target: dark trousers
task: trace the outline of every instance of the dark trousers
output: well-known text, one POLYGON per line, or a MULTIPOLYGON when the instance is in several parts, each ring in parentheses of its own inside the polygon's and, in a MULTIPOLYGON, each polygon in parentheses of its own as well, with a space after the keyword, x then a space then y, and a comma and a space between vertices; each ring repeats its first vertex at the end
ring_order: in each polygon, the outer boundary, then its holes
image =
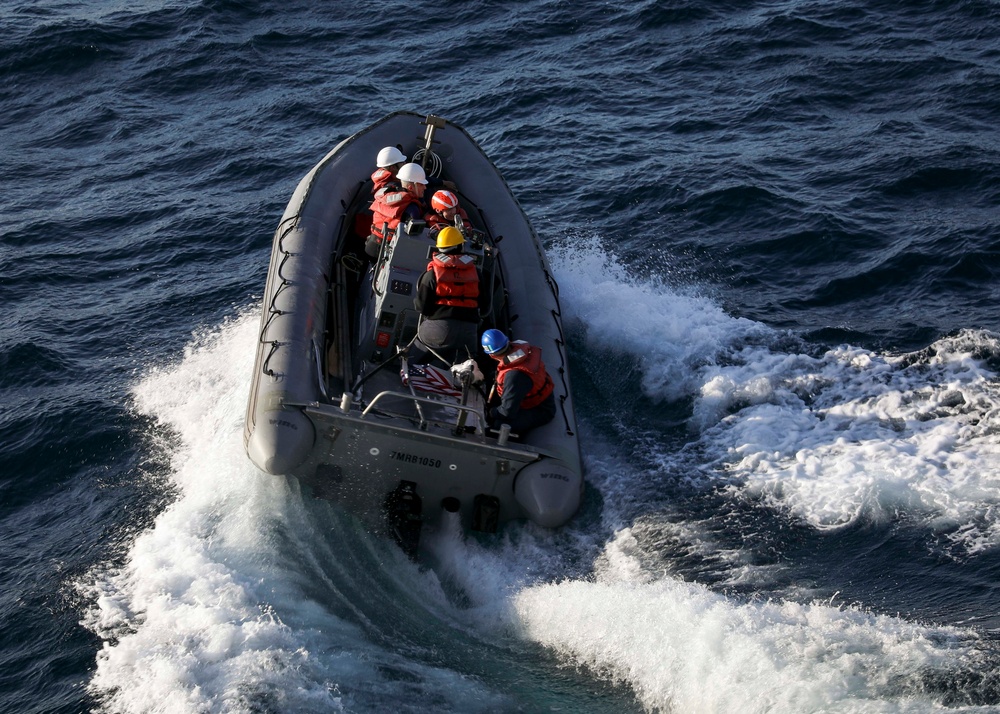
POLYGON ((409 349, 409 360, 416 364, 435 364, 439 366, 449 367, 454 364, 476 356, 478 341, 478 326, 474 323, 451 319, 439 320, 422 319, 419 324, 416 338, 409 349), (448 362, 442 365, 440 360, 431 355, 430 348, 448 362))
POLYGON ((502 423, 510 424, 512 433, 522 437, 530 430, 552 421, 556 413, 555 394, 550 394, 541 404, 529 409, 520 409, 508 418, 498 416, 495 420, 494 426, 498 428, 502 423))

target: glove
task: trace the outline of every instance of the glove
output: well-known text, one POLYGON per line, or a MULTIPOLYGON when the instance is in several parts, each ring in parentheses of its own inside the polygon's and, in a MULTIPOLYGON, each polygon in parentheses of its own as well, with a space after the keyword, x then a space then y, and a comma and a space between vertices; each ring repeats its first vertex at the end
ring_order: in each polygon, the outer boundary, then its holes
POLYGON ((450 368, 451 373, 456 386, 469 386, 481 383, 484 379, 484 377, 473 359, 469 359, 462 363, 454 365, 450 368))

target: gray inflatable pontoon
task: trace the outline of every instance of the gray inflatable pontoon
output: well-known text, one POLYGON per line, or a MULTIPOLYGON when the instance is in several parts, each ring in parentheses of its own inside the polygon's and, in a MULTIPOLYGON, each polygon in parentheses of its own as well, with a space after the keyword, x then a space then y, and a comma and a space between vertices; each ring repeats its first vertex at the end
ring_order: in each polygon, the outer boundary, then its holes
POLYGON ((399 111, 341 142, 299 182, 277 229, 271 255, 244 435, 248 456, 262 471, 299 478, 317 496, 333 500, 364 519, 386 521, 405 549, 414 549, 421 525, 438 521, 443 512, 457 513, 465 529, 493 532, 504 521, 526 518, 545 527, 560 527, 578 510, 584 488, 556 284, 538 238, 503 178, 474 140, 461 127, 436 117, 399 111), (411 160, 423 163, 429 175, 453 182, 468 218, 466 251, 475 255, 494 290, 479 331, 494 327, 541 348, 543 360, 555 383, 556 419, 521 436, 496 433, 485 427, 484 408, 492 379, 490 358, 476 357, 486 382, 477 385, 455 378, 446 370, 431 370, 404 383, 400 373, 412 374, 405 349, 415 335, 418 317, 413 305, 417 280, 424 271, 434 242, 420 220, 401 225, 372 267, 367 266, 362 248, 370 227, 371 175, 380 148, 397 145, 411 160))

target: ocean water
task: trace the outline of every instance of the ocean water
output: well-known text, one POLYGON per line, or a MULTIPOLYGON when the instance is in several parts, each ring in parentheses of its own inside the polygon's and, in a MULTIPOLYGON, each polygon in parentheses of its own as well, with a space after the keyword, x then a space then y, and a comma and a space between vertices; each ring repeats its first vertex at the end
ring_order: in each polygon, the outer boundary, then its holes
POLYGON ((1000 10, 995 0, 920 3, 849 2, 423 2, 378 7, 337 2, 6 0, 0 7, 0 292, 9 308, 0 327, 0 712, 546 712, 797 713, 1000 712, 1000 10), (513 523, 494 536, 463 535, 451 524, 425 536, 418 565, 334 506, 254 469, 242 451, 242 424, 272 232, 299 178, 342 138, 399 108, 438 114, 465 126, 497 163, 546 245, 562 294, 587 480, 583 510, 559 532, 513 523))

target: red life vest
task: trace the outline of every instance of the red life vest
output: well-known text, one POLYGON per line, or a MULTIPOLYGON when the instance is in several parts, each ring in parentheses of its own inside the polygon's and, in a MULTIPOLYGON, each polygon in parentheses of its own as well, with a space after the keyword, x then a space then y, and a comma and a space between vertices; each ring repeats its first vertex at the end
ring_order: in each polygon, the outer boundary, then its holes
MULTIPOLYGON (((430 211, 425 214, 424 218, 428 225, 429 230, 436 231, 442 228, 450 225, 454 225, 454 221, 449 221, 436 211, 430 211)), ((469 221, 467 212, 463 209, 459 207, 458 214, 462 219, 467 225, 469 221)))
POLYGON ((554 383, 548 374, 541 359, 541 348, 532 347, 527 341, 511 341, 510 351, 499 361, 496 378, 497 394, 502 396, 505 376, 511 370, 517 370, 531 377, 532 386, 520 405, 521 409, 530 409, 539 405, 554 391, 554 383))
POLYGON ((433 270, 436 282, 435 291, 439 305, 474 308, 478 306, 480 276, 475 266, 475 257, 465 254, 455 254, 435 253, 432 259, 427 266, 427 270, 433 270))
POLYGON ((390 231, 394 231, 398 226, 406 208, 412 203, 420 200, 410 192, 395 186, 389 186, 380 190, 375 194, 375 198, 370 207, 373 214, 372 233, 381 243, 383 225, 387 223, 390 231))
POLYGON ((375 194, 381 189, 386 187, 390 182, 394 182, 396 178, 392 172, 385 168, 379 168, 370 176, 373 183, 372 193, 375 194))

